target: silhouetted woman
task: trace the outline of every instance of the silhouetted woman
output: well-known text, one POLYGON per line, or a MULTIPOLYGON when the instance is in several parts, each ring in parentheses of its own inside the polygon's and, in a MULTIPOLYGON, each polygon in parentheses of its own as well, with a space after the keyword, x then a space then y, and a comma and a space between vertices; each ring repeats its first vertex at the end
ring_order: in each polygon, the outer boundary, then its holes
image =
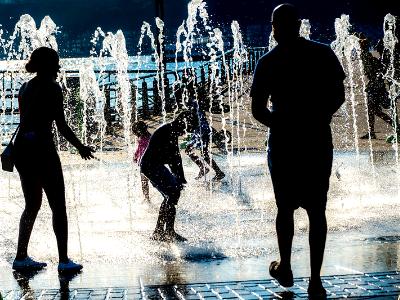
MULTIPOLYGON (((18 270, 40 269, 46 266, 46 263, 36 262, 28 256, 27 249, 33 226, 42 202, 42 190, 46 193, 52 213, 53 228, 56 236, 59 255, 58 271, 79 271, 83 266, 74 262, 67 256, 68 226, 66 210, 64 181, 61 164, 53 141, 52 126, 54 120, 59 131, 71 144, 77 148, 82 158, 87 159, 93 158, 92 149, 82 144, 75 135, 65 121, 63 106, 63 93, 56 79, 60 68, 58 55, 56 51, 44 46, 33 51, 29 61, 26 65, 26 70, 31 73, 38 73, 35 77, 22 85, 19 93, 20 123, 20 128, 15 141, 15 163, 20 176, 22 188, 25 199, 25 208, 22 214, 20 222, 17 254, 13 264, 13 269, 18 270)), ((43 242, 48 243, 45 239, 43 242)))

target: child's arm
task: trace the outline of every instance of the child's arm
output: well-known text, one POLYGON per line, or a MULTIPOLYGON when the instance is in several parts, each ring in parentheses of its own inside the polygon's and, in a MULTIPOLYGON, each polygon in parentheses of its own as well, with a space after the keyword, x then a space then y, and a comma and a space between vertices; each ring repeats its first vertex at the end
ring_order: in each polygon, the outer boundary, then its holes
POLYGON ((174 151, 171 164, 169 165, 171 170, 173 174, 175 174, 182 184, 186 184, 187 182, 185 178, 184 173, 183 167, 178 145, 176 143, 175 151, 174 151))

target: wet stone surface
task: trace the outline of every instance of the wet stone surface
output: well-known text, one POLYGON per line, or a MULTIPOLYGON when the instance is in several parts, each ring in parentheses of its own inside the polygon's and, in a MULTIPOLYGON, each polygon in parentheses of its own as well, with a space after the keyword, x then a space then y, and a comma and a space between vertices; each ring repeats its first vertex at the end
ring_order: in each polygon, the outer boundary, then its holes
MULTIPOLYGON (((59 289, 31 290, 28 283, 20 282, 20 290, 8 291, 1 291, 1 299, 39 299, 43 300, 62 299, 75 299, 80 300, 89 299, 93 300, 108 299, 243 299, 247 300, 266 299, 307 299, 308 278, 296 278, 293 288, 287 289, 282 287, 274 280, 239 281, 210 283, 200 283, 173 285, 162 285, 125 288, 79 289, 69 288, 65 286, 59 289)), ((327 299, 340 299, 344 298, 357 299, 400 299, 400 271, 395 272, 388 272, 327 276, 323 277, 323 284, 327 291, 327 299)))

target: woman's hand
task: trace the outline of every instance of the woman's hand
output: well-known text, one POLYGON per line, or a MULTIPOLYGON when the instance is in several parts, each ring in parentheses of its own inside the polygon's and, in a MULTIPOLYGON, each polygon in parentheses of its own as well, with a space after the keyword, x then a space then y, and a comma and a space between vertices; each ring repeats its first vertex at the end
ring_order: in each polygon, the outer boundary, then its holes
POLYGON ((82 158, 86 160, 90 160, 90 159, 94 158, 93 154, 91 154, 95 152, 95 150, 88 146, 82 145, 78 150, 82 158))

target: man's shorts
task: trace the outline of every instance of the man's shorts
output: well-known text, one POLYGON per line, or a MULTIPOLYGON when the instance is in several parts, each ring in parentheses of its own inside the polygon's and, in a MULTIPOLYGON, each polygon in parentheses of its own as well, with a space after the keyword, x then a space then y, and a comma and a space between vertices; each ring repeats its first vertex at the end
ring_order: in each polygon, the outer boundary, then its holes
POLYGON ((179 181, 175 175, 164 165, 141 165, 141 172, 149 179, 152 184, 163 196, 170 204, 176 205, 178 201, 180 196, 180 192, 183 188, 183 185, 179 181))
POLYGON ((274 190, 277 207, 285 209, 296 209, 301 207, 307 210, 325 211, 327 200, 327 195, 329 188, 329 181, 331 173, 333 152, 332 154, 332 149, 326 149, 322 152, 308 153, 294 150, 292 151, 268 151, 268 163, 274 190))

